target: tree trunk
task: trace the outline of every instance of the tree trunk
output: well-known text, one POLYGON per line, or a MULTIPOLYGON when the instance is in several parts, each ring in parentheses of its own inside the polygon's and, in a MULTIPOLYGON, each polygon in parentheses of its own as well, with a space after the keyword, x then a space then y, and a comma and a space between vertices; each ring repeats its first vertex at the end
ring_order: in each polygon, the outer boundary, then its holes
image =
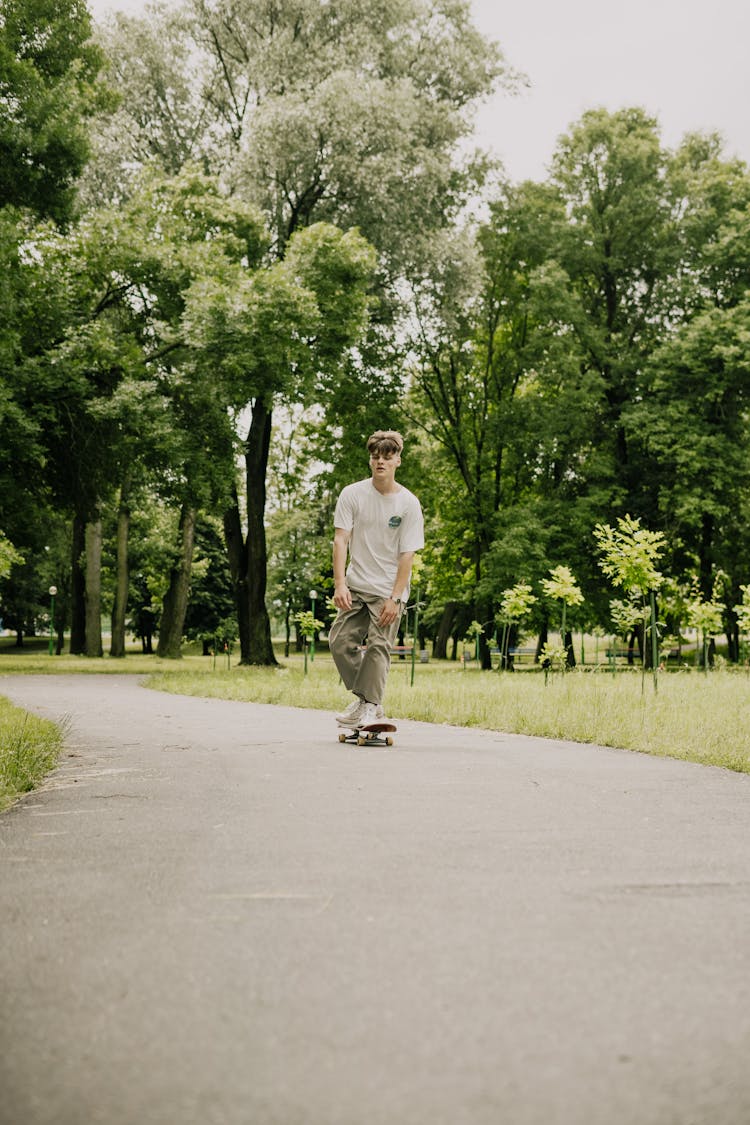
POLYGON ((573 644, 573 635, 572 631, 566 629, 564 638, 563 639, 563 646, 565 650, 565 662, 567 667, 572 668, 576 666, 576 661, 573 644))
POLYGON ((236 608, 241 655, 247 651, 249 643, 247 625, 248 617, 246 603, 246 587, 245 577, 247 569, 246 547, 243 537, 239 500, 234 486, 232 492, 233 498, 231 507, 224 514, 224 532, 236 608))
POLYGON ((702 517, 700 538, 698 550, 699 557, 698 562, 700 591, 704 599, 709 600, 713 597, 713 565, 714 517, 708 513, 704 513, 702 517))
MULTIPOLYGON (((478 645, 480 665, 483 670, 492 670, 492 658, 490 644, 484 631, 479 637, 478 645)), ((482 623, 487 621, 491 621, 493 616, 489 605, 483 601, 477 601, 475 608, 476 620, 482 623)))
POLYGON ((272 411, 260 397, 253 402, 251 425, 245 447, 247 515, 248 530, 245 546, 246 570, 243 584, 246 594, 240 598, 240 612, 246 612, 246 647, 242 648, 242 629, 240 630, 241 650, 241 664, 273 665, 277 663, 273 649, 269 617, 265 602, 267 575, 267 549, 265 529, 266 480, 272 424, 272 411))
POLYGON ((116 553, 116 585, 112 616, 110 656, 118 658, 125 656, 125 624, 129 586, 128 545, 130 518, 129 493, 129 481, 127 475, 122 485, 118 515, 116 553))
POLYGON ((101 568, 102 546, 102 517, 98 517, 86 524, 85 533, 86 574, 85 581, 85 626, 86 632, 85 655, 91 657, 101 657, 103 653, 101 623, 101 568))
POLYGON ((541 659, 541 654, 544 647, 548 642, 549 637, 548 632, 548 620, 545 618, 540 629, 537 641, 535 655, 535 663, 540 663, 541 659))
POLYGON ((513 622, 508 625, 507 631, 505 637, 505 651, 501 653, 499 666, 500 670, 506 670, 512 672, 515 670, 515 658, 511 650, 517 647, 519 638, 519 628, 517 624, 513 622))
POLYGON ((445 605, 433 646, 433 657, 441 659, 447 659, 447 647, 453 628, 453 624, 457 613, 458 603, 454 602, 449 602, 445 605))
POLYGON ((73 518, 71 560, 71 627, 69 652, 74 655, 81 655, 85 653, 86 627, 85 593, 86 586, 84 562, 85 556, 85 532, 86 522, 82 513, 76 512, 73 518))
POLYGON ((181 542, 179 558, 171 570, 169 586, 164 598, 157 647, 157 656, 172 659, 180 659, 183 630, 188 601, 194 548, 197 511, 186 503, 182 508, 180 520, 180 536, 181 542))

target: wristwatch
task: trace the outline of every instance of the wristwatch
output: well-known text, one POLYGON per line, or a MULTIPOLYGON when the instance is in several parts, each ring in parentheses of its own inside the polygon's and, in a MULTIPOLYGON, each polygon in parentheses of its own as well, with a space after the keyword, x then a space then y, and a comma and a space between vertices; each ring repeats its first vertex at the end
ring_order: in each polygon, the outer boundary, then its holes
POLYGON ((403 605, 402 604, 403 600, 400 596, 396 597, 395 598, 392 594, 391 597, 391 601, 392 599, 397 606, 403 605))

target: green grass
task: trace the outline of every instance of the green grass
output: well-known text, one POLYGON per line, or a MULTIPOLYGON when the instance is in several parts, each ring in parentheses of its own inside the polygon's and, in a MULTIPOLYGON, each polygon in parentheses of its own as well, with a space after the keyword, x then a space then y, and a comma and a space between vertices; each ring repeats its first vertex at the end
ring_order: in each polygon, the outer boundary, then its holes
POLYGON ((31 715, 0 697, 0 810, 9 806, 21 795, 34 789, 57 761, 62 747, 65 732, 63 727, 31 715))

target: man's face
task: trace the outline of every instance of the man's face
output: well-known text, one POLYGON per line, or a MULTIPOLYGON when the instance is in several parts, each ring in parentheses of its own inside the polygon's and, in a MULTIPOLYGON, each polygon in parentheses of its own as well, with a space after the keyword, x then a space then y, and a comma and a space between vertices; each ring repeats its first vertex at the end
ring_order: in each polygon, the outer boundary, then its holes
POLYGON ((385 452, 377 453, 373 452, 370 456, 370 464, 374 479, 385 480, 392 480, 395 476, 396 470, 401 463, 401 459, 398 453, 385 452))

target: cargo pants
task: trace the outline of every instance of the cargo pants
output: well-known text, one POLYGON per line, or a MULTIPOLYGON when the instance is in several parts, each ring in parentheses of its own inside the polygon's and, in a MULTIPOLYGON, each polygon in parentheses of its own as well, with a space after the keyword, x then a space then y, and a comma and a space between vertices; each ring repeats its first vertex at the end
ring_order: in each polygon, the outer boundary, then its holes
POLYGON ((329 632, 329 648, 344 684, 348 690, 369 702, 378 705, 382 704, 390 668, 391 652, 400 624, 400 615, 388 626, 378 625, 378 619, 386 598, 379 595, 371 595, 351 590, 352 606, 350 610, 340 610, 329 632), (367 647, 365 651, 360 648, 364 643, 367 647))

